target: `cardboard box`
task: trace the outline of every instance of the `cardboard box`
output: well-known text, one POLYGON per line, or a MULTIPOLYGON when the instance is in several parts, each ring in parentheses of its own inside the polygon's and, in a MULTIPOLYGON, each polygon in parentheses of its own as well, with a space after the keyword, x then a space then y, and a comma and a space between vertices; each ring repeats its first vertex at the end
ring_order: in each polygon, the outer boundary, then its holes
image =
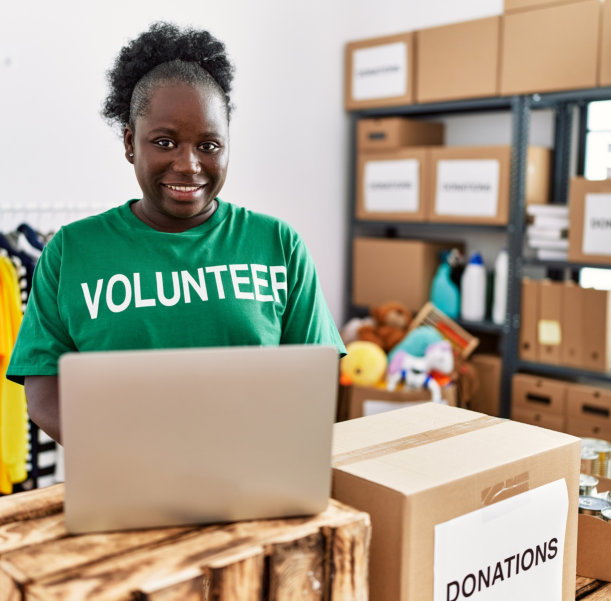
POLYGON ((567 432, 577 436, 599 438, 606 440, 611 440, 611 389, 576 384, 568 386, 567 397, 567 432))
POLYGON ((349 110, 410 104, 415 100, 414 86, 415 44, 414 34, 410 32, 370 39, 361 40, 348 43, 345 50, 345 108, 349 110))
POLYGON ((539 355, 537 329, 537 325, 539 309, 539 281, 524 277, 522 280, 522 289, 520 334, 519 353, 520 358, 526 361, 537 361, 539 355))
POLYGON ((504 13, 532 8, 540 8, 545 6, 571 3, 576 0, 504 0, 504 13))
POLYGON ((476 370, 479 380, 479 387, 467 403, 466 408, 475 411, 481 412, 489 415, 498 416, 500 411, 500 394, 502 363, 501 357, 491 354, 482 353, 471 356, 470 362, 476 370))
POLYGON ((443 123, 438 123, 416 119, 411 119, 400 117, 386 117, 384 118, 374 118, 360 119, 357 123, 357 150, 365 152, 377 151, 386 152, 414 146, 444 145, 445 127, 443 123))
MULTIPOLYGON (((535 544, 540 546, 565 533, 564 552, 559 549, 550 563, 537 565, 542 570, 558 570, 556 576, 540 583, 550 598, 574 599, 575 579, 577 506, 581 441, 568 435, 457 408, 428 403, 420 406, 338 423, 334 427, 333 477, 332 494, 335 498, 368 513, 373 521, 370 561, 370 598, 379 601, 417 601, 437 599, 456 600, 456 587, 465 586, 468 593, 473 583, 469 574, 485 573, 516 553, 532 555, 535 544), (543 534, 543 522, 555 524, 543 534), (549 493, 548 501, 541 504, 539 499, 549 493)), ((522 586, 530 586, 525 578, 504 579, 504 589, 494 598, 515 599, 531 597, 522 586)), ((537 570, 529 574, 535 579, 544 573, 537 570)))
POLYGON ((431 282, 439 264, 439 254, 442 250, 461 245, 439 244, 413 240, 407 240, 357 237, 353 242, 353 266, 352 303, 358 306, 369 307, 391 301, 399 301, 415 313, 429 299, 431 282))
POLYGON ((611 2, 607 0, 602 2, 601 11, 601 38, 599 58, 598 86, 611 86, 611 2))
MULTIPOLYGON (((430 171, 432 201, 429 213, 429 220, 436 222, 503 225, 507 223, 509 218, 510 173, 511 146, 474 146, 472 147, 447 147, 430 149, 432 167, 430 171)), ((544 148, 529 149, 527 155, 527 182, 526 197, 531 202, 546 202, 549 188, 549 150, 544 148), (548 171, 544 172, 546 163, 548 171)))
POLYGON ((414 147, 387 152, 359 153, 357 161, 356 218, 368 220, 424 221, 427 213, 425 203, 429 195, 428 187, 430 183, 428 176, 430 166, 429 151, 425 148, 414 147))
POLYGON ((589 370, 605 372, 611 370, 611 291, 582 288, 583 315, 583 367, 589 370))
POLYGON ((568 257, 569 261, 587 263, 611 265, 611 180, 587 180, 581 177, 571 178, 569 194, 569 219, 570 225, 568 234, 569 242, 568 257))
POLYGON ((512 389, 511 418, 518 421, 562 432, 566 431, 566 406, 567 384, 562 381, 523 374, 515 374, 512 379, 512 389))
POLYGON ((498 95, 498 82, 501 17, 491 17, 421 30, 416 33, 418 49, 416 74, 417 78, 416 92, 417 102, 430 102, 492 96, 498 95))
POLYGON ((577 573, 581 576, 607 581, 611 581, 611 546, 611 522, 607 522, 593 516, 579 514, 578 519, 577 568, 577 573))
POLYGON ((570 3, 510 13, 503 16, 500 91, 501 95, 521 94, 593 87, 597 85, 597 64, 599 37, 599 0, 581 0, 570 3))
POLYGON ((584 345, 584 326, 583 321, 584 317, 582 288, 577 283, 570 281, 564 282, 561 331, 562 332, 561 353, 560 364, 568 366, 582 368, 584 365, 583 355, 584 345))
POLYGON ((525 201, 528 204, 547 204, 550 200, 552 165, 553 152, 548 148, 536 146, 530 146, 527 151, 527 159, 525 201))
POLYGON ((537 323, 538 360, 543 363, 560 364, 561 360, 562 328, 564 283, 542 279, 539 285, 539 309, 537 323))
MULTIPOLYGON (((353 419, 393 410, 411 407, 424 403, 431 402, 431 393, 425 389, 417 390, 401 388, 393 391, 381 388, 352 385, 347 387, 339 397, 338 421, 353 419)), ((457 400, 456 387, 452 384, 442 388, 442 399, 450 406, 457 406, 457 400)))

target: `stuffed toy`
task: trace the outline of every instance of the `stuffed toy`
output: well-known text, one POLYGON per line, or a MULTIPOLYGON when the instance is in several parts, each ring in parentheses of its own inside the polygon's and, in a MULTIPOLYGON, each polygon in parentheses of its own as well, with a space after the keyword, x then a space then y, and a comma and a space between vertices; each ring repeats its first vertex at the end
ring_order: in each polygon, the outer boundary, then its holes
POLYGON ((371 316, 376 323, 370 324, 363 324, 358 330, 358 339, 362 341, 366 341, 375 343, 387 353, 401 341, 405 337, 409 325, 413 317, 412 312, 399 302, 388 302, 381 305, 372 307, 370 310, 371 316))
POLYGON ((383 380, 386 372, 387 364, 387 357, 383 350, 376 344, 366 341, 355 341, 346 345, 347 355, 342 358, 340 362, 340 383, 343 385, 349 385, 354 384, 362 386, 374 386, 383 380))
POLYGON ((431 344, 427 347, 424 356, 412 355, 403 350, 397 351, 388 367, 386 381, 388 390, 394 390, 400 381, 404 379, 406 387, 413 388, 429 388, 433 401, 441 403, 441 387, 448 385, 451 381, 451 375, 454 369, 454 356, 450 342, 443 340, 431 344))
POLYGON ((363 318, 353 317, 341 328, 340 335, 345 345, 346 345, 360 339, 358 334, 361 327, 367 326, 374 327, 376 324, 374 317, 367 317, 363 318))

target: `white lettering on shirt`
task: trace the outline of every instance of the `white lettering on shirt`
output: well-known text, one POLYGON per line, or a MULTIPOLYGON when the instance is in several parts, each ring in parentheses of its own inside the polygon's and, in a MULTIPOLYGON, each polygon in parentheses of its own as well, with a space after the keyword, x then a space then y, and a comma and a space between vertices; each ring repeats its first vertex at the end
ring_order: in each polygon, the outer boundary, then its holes
POLYGON ((192 290, 202 302, 208 302, 210 289, 216 285, 216 295, 219 300, 227 299, 222 273, 228 272, 232 285, 228 290, 233 291, 233 299, 261 302, 280 302, 287 297, 287 271, 285 266, 269 266, 258 264, 235 264, 203 267, 198 268, 195 276, 187 270, 167 272, 155 272, 154 279, 152 274, 132 273, 132 279, 122 274, 112 275, 107 281, 97 278, 93 297, 89 284, 85 282, 81 283, 85 304, 91 319, 97 319, 100 310, 101 298, 105 299, 107 309, 113 313, 120 313, 128 309, 132 303, 134 308, 156 307, 158 303, 168 308, 177 305, 182 301, 185 305, 192 302, 192 290), (156 292, 156 296, 143 298, 142 289, 156 292), (142 281, 149 279, 148 285, 143 286, 142 281), (265 294, 266 290, 271 288, 272 294, 265 294), (168 285, 171 277, 171 296, 168 285))
POLYGON ((132 296, 132 290, 130 281, 124 274, 115 274, 109 280, 106 292, 106 302, 108 307, 111 311, 116 313, 124 311, 130 304, 132 296), (117 282, 121 282, 124 287, 124 298, 122 302, 116 305, 113 300, 113 291, 114 287, 117 282))
POLYGON ((160 301, 164 306, 174 306, 180 301, 180 292, 178 272, 174 271, 171 274, 172 276, 173 296, 170 298, 166 297, 164 291, 163 276, 162 272, 156 272, 157 294, 160 301))
POLYGON ((255 300, 262 302, 273 302, 274 298, 272 295, 267 295, 261 294, 260 287, 269 287, 269 282, 256 276, 258 272, 263 272, 267 273, 268 269, 267 266, 255 264, 251 264, 252 279, 255 289, 255 300))
POLYGON ((98 314, 99 302, 103 284, 103 279, 98 279, 96 284, 96 288, 94 298, 92 301, 88 285, 86 283, 82 283, 81 286, 83 290, 84 295, 86 304, 90 314, 91 319, 96 319, 98 314))
POLYGON ((253 292, 244 292, 240 290, 240 284, 246 284, 250 283, 249 277, 240 277, 237 275, 237 271, 248 271, 248 265, 244 264, 238 264, 236 265, 230 265, 230 271, 234 290, 235 298, 240 299, 255 299, 253 292))
POLYGON ((143 299, 141 295, 140 277, 140 273, 133 273, 134 281, 134 288, 135 306, 140 307, 155 306, 157 301, 153 298, 147 299, 143 299))

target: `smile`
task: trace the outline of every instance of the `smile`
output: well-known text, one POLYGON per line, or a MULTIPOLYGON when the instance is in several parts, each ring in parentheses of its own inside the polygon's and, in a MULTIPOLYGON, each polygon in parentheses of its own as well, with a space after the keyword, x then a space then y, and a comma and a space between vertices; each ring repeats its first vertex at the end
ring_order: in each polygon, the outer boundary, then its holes
POLYGON ((193 186, 177 185, 163 184, 163 185, 171 190, 181 192, 193 192, 199 189, 204 186, 198 185, 193 186))

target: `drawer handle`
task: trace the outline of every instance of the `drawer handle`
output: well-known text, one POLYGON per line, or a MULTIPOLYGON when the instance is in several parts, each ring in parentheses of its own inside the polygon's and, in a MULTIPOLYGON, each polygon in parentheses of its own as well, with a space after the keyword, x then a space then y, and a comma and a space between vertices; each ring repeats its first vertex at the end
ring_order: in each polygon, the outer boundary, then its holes
POLYGON ((608 418, 609 418, 610 414, 610 410, 607 408, 584 404, 582 407, 583 412, 602 416, 608 418))
POLYGON ((551 403, 551 399, 550 397, 529 393, 526 395, 526 399, 531 402, 540 403, 546 405, 550 405, 551 403))
POLYGON ((368 136, 370 140, 382 140, 386 138, 386 133, 384 132, 370 132, 368 136))

